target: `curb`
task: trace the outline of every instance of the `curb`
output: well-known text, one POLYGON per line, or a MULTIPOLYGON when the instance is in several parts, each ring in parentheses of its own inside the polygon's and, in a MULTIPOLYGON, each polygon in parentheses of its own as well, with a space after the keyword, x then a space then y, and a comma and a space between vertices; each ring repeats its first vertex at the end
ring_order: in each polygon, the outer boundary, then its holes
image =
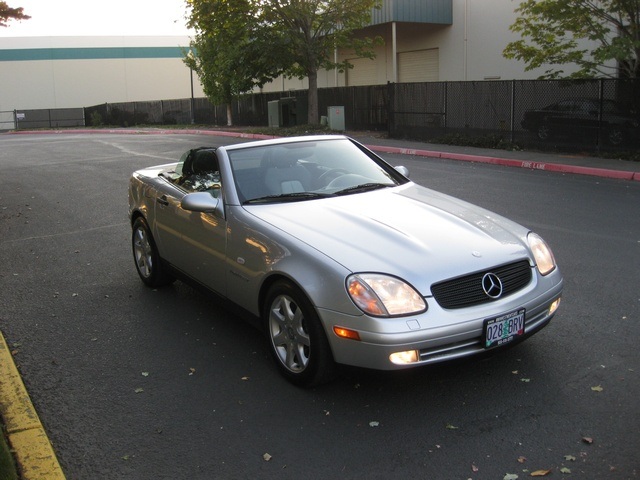
POLYGON ((30 399, 6 342, 0 331, 0 415, 4 421, 8 440, 22 480, 66 480, 54 451, 30 399))
MULTIPOLYGON (((640 172, 607 169, 552 163, 510 159, 480 155, 465 154, 395 147, 371 145, 365 145, 369 149, 377 152, 410 155, 473 162, 548 171, 562 173, 568 173, 601 177, 606 178, 636 181, 640 181, 640 172)), ((136 135, 155 134, 191 134, 243 138, 259 140, 278 138, 277 136, 269 135, 227 131, 192 129, 177 130, 173 129, 70 129, 68 130, 21 130, 8 132, 11 134, 54 134, 77 133, 81 134, 92 133, 111 133, 136 135)))
POLYGON ((447 152, 423 150, 401 148, 397 147, 377 146, 370 145, 368 148, 375 151, 386 153, 404 154, 411 155, 455 160, 472 162, 485 163, 506 166, 550 171, 562 173, 570 173, 603 177, 606 178, 640 181, 640 172, 605 169, 601 168, 585 167, 561 164, 541 162, 535 162, 527 160, 518 160, 495 157, 476 155, 451 153, 447 152))

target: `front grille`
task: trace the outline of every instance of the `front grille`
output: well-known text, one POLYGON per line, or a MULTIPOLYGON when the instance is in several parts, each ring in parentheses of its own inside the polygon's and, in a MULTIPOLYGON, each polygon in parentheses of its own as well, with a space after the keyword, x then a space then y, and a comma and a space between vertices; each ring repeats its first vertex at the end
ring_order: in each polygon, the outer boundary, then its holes
POLYGON ((495 300, 485 293, 482 286, 482 280, 485 274, 493 272, 500 280, 503 287, 502 298, 519 290, 528 284, 531 280, 531 268, 527 259, 517 262, 474 273, 465 276, 433 284, 431 289, 437 303, 444 308, 450 309, 463 308, 490 302, 495 300))

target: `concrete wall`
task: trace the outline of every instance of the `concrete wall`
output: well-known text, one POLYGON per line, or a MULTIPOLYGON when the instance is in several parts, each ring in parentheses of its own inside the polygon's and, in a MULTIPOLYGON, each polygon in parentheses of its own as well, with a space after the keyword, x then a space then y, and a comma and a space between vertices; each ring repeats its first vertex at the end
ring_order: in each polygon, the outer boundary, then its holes
MULTIPOLYGON (((119 102, 185 98, 191 97, 190 69, 182 62, 182 50, 189 45, 189 37, 26 37, 18 38, 0 38, 0 111, 20 109, 83 107, 108 102, 119 102)), ((199 97, 205 96, 198 79, 194 74, 194 96, 199 97)))

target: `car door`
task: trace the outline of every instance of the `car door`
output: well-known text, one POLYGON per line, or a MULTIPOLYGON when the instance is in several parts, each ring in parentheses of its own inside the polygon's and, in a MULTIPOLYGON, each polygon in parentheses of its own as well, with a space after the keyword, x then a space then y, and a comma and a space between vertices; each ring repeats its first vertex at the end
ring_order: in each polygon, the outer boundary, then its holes
MULTIPOLYGON (((226 296, 226 271, 225 266, 226 244, 226 222, 222 209, 216 212, 204 213, 189 211, 182 208, 180 200, 190 191, 168 184, 166 188, 158 191, 158 198, 156 199, 155 232, 161 256, 180 271, 220 294, 226 296)), ((209 194, 223 202, 223 191, 221 187, 209 190, 209 194)))
POLYGON ((548 111, 547 122, 553 134, 564 135, 570 134, 574 128, 573 124, 575 120, 572 118, 574 103, 570 100, 565 100, 557 103, 553 108, 548 111))
POLYGON ((579 100, 575 102, 575 133, 582 136, 591 135, 597 135, 599 120, 599 111, 600 107, 597 102, 590 100, 579 100))

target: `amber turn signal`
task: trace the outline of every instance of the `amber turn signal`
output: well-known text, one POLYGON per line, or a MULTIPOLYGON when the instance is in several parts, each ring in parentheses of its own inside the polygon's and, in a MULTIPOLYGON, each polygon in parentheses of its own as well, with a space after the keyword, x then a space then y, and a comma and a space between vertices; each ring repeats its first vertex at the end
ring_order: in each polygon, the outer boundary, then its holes
POLYGON ((342 338, 350 339, 360 341, 360 337, 358 332, 356 331, 345 328, 344 327, 334 326, 333 329, 334 333, 338 336, 342 338))

